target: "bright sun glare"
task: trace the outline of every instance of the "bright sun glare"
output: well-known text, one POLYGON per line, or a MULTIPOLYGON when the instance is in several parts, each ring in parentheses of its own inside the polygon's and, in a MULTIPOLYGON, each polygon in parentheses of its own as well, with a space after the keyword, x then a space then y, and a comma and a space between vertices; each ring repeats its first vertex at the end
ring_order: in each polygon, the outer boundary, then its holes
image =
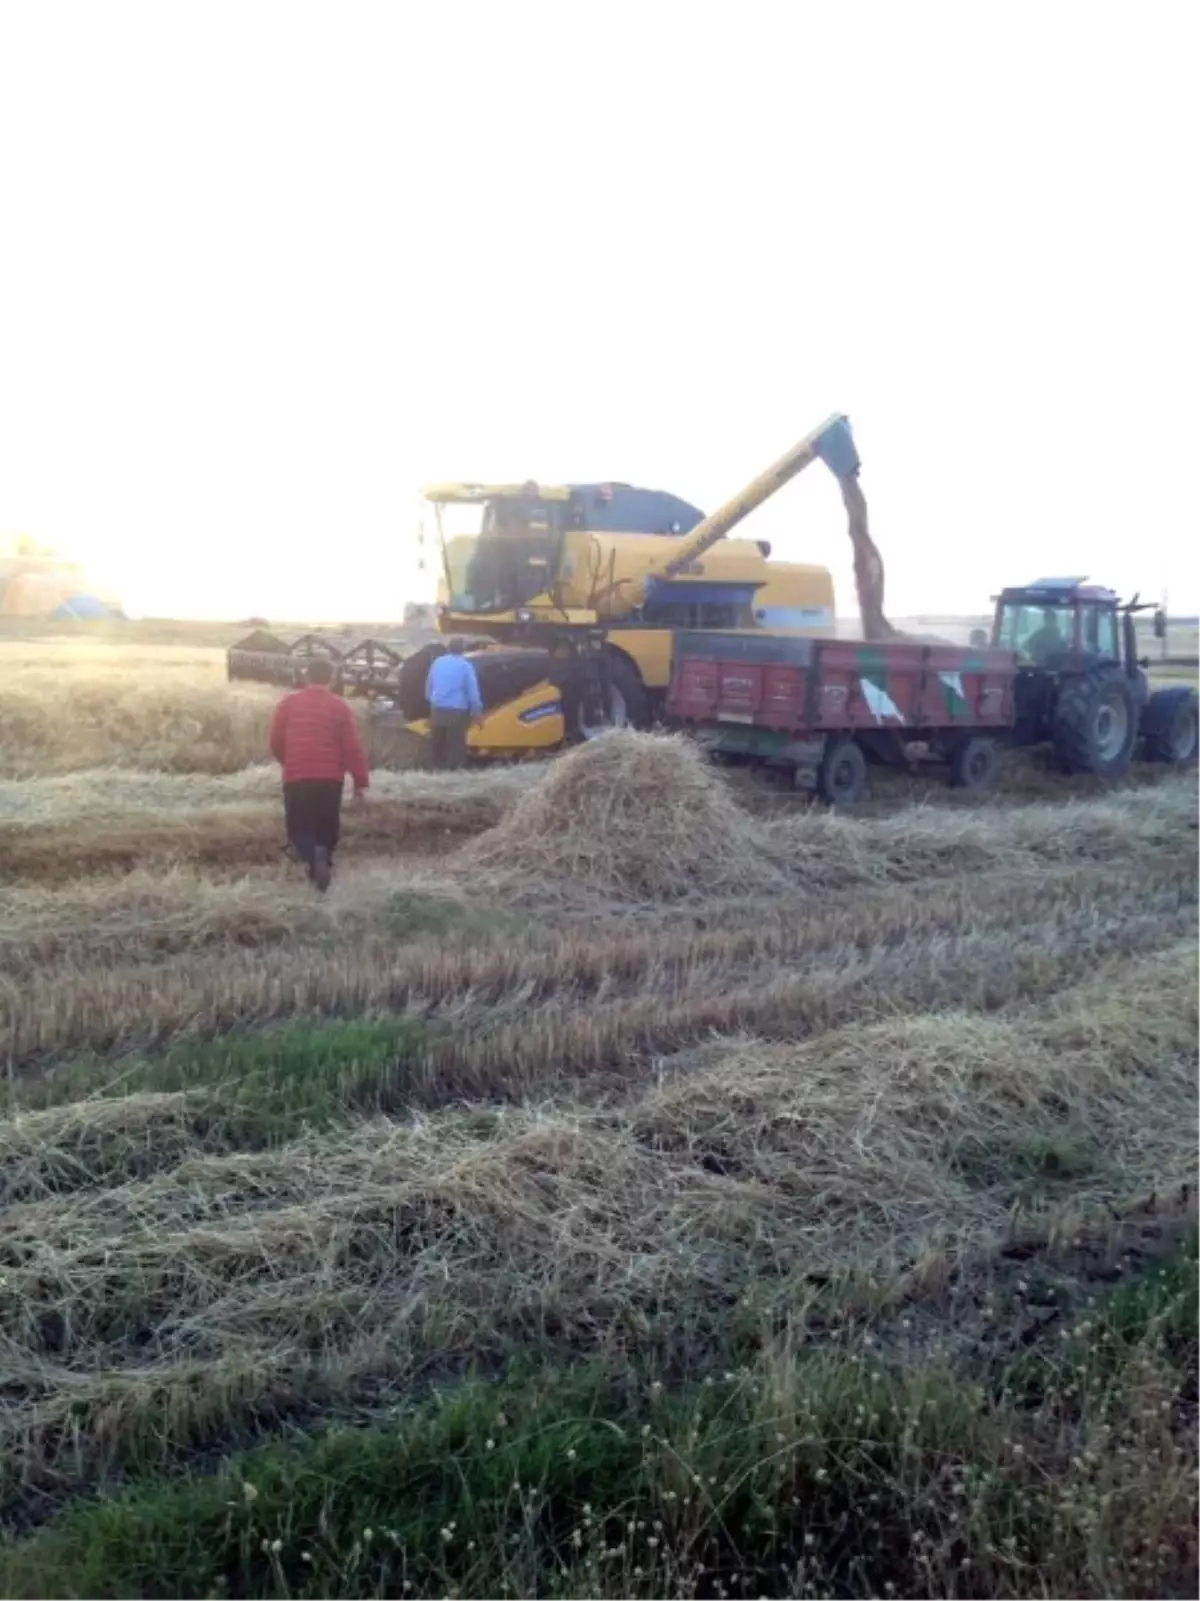
MULTIPOLYGON (((711 507, 833 409, 851 414, 894 612, 979 610, 995 587, 1051 570, 1077 571, 1200 609, 1194 536, 1177 488, 1195 436, 1197 248, 1188 205, 1197 130, 1187 8, 1103 8, 610 6, 597 13, 547 5, 186 8, 114 3, 101 7, 7 7, 0 19, 0 185, 6 236, 0 303, 0 530, 27 530, 75 555, 136 614, 388 617, 432 589, 415 551, 419 485, 434 478, 634 481, 711 507)), ((783 556, 832 566, 843 611, 852 605, 850 554, 836 489, 812 475, 757 514, 752 528, 783 556)))

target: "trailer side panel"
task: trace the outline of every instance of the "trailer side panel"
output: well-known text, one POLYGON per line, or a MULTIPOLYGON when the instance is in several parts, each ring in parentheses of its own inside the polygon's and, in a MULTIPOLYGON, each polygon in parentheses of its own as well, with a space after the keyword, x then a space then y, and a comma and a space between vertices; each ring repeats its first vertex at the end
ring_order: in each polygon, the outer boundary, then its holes
POLYGON ((768 637, 759 641, 726 633, 679 633, 667 706, 668 716, 688 724, 740 724, 794 734, 891 728, 913 739, 925 731, 978 728, 1003 729, 1011 726, 1016 662, 1013 652, 897 641, 881 644, 768 637))

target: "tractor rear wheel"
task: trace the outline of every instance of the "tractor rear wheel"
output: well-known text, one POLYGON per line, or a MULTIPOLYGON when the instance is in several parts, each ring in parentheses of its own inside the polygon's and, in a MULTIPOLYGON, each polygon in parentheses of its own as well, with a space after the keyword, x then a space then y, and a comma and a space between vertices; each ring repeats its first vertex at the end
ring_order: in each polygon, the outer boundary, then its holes
POLYGON ((985 735, 968 735, 959 741, 952 752, 950 781, 954 787, 975 791, 982 791, 991 787, 999 772, 1000 756, 995 739, 985 735))
POLYGON ((833 805, 852 805, 865 799, 868 791, 867 766, 863 751, 854 739, 844 737, 832 739, 826 748, 818 770, 817 789, 822 799, 833 805))
POLYGON ((1137 715, 1130 683, 1118 667, 1102 666, 1066 679, 1060 688, 1053 718, 1052 743, 1064 771, 1110 777, 1123 775, 1130 763, 1137 734, 1137 715))

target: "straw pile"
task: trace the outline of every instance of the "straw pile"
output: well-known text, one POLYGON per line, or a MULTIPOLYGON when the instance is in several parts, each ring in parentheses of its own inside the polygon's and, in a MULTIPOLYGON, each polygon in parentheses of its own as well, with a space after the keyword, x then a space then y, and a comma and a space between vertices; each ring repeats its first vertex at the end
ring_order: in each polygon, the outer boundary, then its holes
POLYGON ((696 747, 683 739, 616 730, 582 746, 555 763, 541 783, 520 798, 498 825, 459 852, 456 864, 517 901, 539 903, 575 892, 617 901, 674 901, 712 895, 776 894, 787 886, 764 831, 735 801, 696 747))

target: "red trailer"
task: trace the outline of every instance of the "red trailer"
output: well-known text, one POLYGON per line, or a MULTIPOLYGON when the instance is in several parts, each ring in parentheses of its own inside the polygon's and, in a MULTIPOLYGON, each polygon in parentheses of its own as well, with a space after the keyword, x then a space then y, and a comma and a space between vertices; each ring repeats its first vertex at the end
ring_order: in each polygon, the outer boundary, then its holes
POLYGON ((866 794, 867 761, 909 765, 917 745, 948 764, 952 783, 978 789, 991 782, 998 764, 998 736, 1012 729, 1017 658, 1011 650, 894 641, 882 644, 748 633, 681 631, 675 635, 671 681, 666 706, 668 721, 688 729, 717 755, 747 757, 793 767, 797 787, 814 789, 831 802, 851 803, 866 794))

